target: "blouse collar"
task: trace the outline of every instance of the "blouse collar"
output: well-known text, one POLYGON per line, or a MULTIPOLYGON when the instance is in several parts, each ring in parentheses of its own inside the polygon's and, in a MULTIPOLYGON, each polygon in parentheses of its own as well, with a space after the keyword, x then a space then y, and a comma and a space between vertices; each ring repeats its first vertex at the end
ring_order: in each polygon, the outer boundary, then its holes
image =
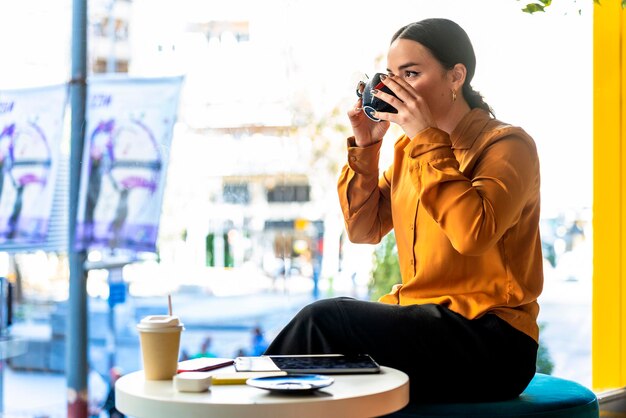
POLYGON ((474 108, 464 116, 451 133, 450 138, 453 149, 469 149, 488 122, 492 120, 491 116, 486 110, 479 108, 474 108))

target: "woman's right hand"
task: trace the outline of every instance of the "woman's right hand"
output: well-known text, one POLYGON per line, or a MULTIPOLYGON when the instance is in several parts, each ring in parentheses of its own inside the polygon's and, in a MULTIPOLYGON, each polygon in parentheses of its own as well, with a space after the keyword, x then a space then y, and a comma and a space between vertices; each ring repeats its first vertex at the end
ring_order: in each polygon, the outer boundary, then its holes
POLYGON ((354 134, 356 145, 360 147, 366 147, 375 143, 380 142, 383 138, 390 125, 390 121, 375 122, 368 118, 362 110, 362 101, 360 97, 355 106, 347 112, 354 134))

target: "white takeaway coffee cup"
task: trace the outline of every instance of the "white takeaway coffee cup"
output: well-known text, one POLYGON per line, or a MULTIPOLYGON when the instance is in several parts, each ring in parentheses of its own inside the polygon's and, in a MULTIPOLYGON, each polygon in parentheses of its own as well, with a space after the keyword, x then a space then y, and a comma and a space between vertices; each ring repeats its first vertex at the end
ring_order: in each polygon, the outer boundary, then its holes
POLYGON ((181 334, 184 329, 184 327, 177 316, 163 315, 152 315, 143 318, 137 326, 140 337, 140 341, 144 371, 146 380, 168 380, 173 378, 177 371, 181 334))

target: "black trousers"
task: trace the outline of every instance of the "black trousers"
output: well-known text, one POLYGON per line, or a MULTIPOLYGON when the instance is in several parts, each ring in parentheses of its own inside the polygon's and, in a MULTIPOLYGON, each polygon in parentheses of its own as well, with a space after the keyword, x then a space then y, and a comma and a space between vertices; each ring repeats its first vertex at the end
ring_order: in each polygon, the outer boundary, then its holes
POLYGON ((314 354, 337 353, 347 354, 364 353, 371 355, 379 364, 404 371, 410 378, 411 401, 485 401, 509 399, 517 396, 524 390, 534 375, 536 368, 537 344, 532 338, 517 330, 495 315, 488 314, 472 321, 442 306, 435 304, 403 306, 340 297, 317 301, 303 308, 285 327, 268 347, 265 354, 314 354))

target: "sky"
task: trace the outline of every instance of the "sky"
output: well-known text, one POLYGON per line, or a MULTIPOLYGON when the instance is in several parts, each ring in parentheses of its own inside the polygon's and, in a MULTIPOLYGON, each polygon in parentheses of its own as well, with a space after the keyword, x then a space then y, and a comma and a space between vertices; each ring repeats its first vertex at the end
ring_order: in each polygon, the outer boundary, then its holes
MULTIPOLYGON (((269 84, 286 94, 296 86, 318 112, 323 113, 339 103, 352 99, 355 81, 362 74, 384 70, 386 50, 391 36, 401 25, 428 17, 447 17, 464 27, 473 43, 477 57, 477 67, 473 85, 494 109, 499 119, 524 128, 536 140, 542 165, 542 197, 544 214, 571 208, 591 207, 592 193, 592 1, 563 0, 554 4, 546 13, 531 15, 521 12, 524 3, 516 0, 397 0, 393 2, 366 0, 329 1, 277 0, 264 1, 242 0, 211 2, 196 0, 134 0, 131 33, 134 56, 138 57, 133 71, 138 75, 155 75, 169 71, 188 73, 190 79, 206 78, 206 94, 222 97, 244 97, 255 88, 269 84), (197 61, 207 46, 184 31, 188 21, 223 20, 251 20, 251 32, 256 34, 255 62, 231 61, 227 55, 218 63, 197 61), (156 44, 179 45, 178 52, 154 64, 156 44), (194 72, 198 62, 205 66, 194 72), (290 81, 280 88, 284 77, 290 81)), ((69 78, 71 13, 71 0, 4 0, 0 6, 0 54, 3 58, 0 68, 0 89, 63 82, 69 78)))

